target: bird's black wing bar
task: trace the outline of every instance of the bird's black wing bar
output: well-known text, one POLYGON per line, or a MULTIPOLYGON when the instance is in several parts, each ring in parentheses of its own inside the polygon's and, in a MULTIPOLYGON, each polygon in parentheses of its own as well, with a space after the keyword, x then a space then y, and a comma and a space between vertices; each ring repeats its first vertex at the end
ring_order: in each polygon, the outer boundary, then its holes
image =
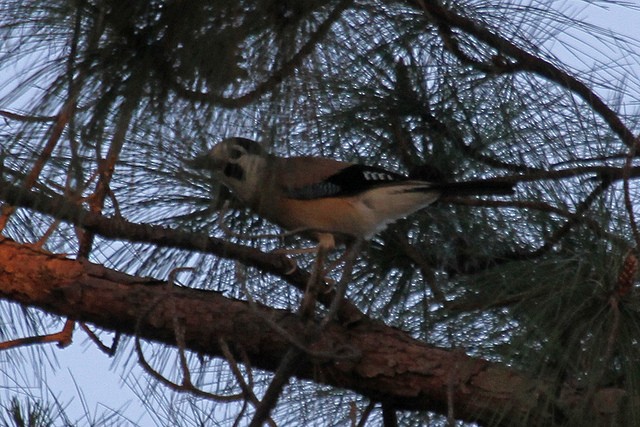
POLYGON ((387 185, 391 183, 407 181, 408 177, 378 167, 354 164, 349 166, 330 176, 323 181, 302 187, 284 189, 287 196, 294 199, 307 200, 329 197, 345 197, 352 196, 383 185, 387 185))

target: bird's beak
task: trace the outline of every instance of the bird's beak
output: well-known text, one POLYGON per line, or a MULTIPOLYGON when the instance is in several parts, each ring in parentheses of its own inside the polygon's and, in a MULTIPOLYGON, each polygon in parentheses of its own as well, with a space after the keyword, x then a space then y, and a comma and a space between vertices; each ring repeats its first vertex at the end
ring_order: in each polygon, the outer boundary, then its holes
POLYGON ((189 168, 196 170, 203 170, 216 171, 221 170, 224 166, 225 162, 211 156, 210 153, 206 153, 197 156, 191 159, 186 160, 185 163, 189 168))

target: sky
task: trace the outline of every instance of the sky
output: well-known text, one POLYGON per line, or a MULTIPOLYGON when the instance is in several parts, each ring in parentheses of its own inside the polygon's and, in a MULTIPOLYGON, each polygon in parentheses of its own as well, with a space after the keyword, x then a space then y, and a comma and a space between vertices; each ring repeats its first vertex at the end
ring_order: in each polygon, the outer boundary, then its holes
MULTIPOLYGON (((47 384, 53 395, 58 397, 63 404, 69 403, 66 410, 72 420, 78 420, 88 410, 90 414, 99 414, 114 409, 124 408, 124 413, 137 424, 143 427, 156 425, 153 418, 146 412, 135 393, 124 384, 121 377, 124 373, 121 366, 112 367, 112 360, 93 345, 82 331, 76 329, 74 342, 70 347, 63 349, 53 348, 60 366, 53 373, 50 368, 46 374, 47 384), (82 396, 77 392, 82 389, 82 396)), ((601 2, 589 5, 582 1, 553 2, 564 5, 571 10, 579 11, 577 16, 595 25, 609 29, 623 36, 622 39, 631 39, 640 40, 640 11, 601 2)), ((586 70, 594 64, 591 59, 583 59, 597 54, 588 40, 579 40, 570 34, 558 36, 570 44, 579 47, 583 52, 572 53, 563 47, 561 42, 549 44, 555 55, 573 67, 586 70)), ((621 61, 627 61, 640 71, 638 64, 640 53, 639 47, 638 57, 620 58, 621 61)), ((614 88, 622 76, 612 73, 601 77, 610 79, 614 88)), ((542 7, 546 4, 551 4, 551 0, 534 2, 542 7)), ((604 54, 611 54, 606 47, 602 47, 604 54)), ((598 89, 605 96, 606 89, 598 89)), ((640 92, 636 86, 636 96, 640 92)))

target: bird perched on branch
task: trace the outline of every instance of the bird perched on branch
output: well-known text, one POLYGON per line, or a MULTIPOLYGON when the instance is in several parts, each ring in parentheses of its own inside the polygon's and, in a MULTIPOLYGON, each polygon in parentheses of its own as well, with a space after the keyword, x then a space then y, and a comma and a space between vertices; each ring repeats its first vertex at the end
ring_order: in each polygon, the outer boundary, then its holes
POLYGON ((349 243, 369 239, 392 222, 409 215, 431 204, 443 196, 459 196, 489 194, 507 194, 513 192, 513 183, 496 180, 481 180, 462 182, 433 182, 413 179, 377 166, 368 166, 326 158, 306 156, 290 157, 279 157, 268 153, 260 143, 245 138, 233 137, 221 141, 207 153, 199 156, 189 162, 191 167, 210 171, 214 177, 231 190, 240 202, 268 220, 288 230, 298 232, 317 241, 325 248, 333 248, 336 243, 349 243))

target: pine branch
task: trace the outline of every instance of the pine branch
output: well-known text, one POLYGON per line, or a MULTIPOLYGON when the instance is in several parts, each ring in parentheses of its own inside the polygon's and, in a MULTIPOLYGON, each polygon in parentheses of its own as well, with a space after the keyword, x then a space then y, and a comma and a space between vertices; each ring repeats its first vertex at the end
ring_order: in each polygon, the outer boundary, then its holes
POLYGON ((166 72, 160 74, 178 95, 190 101, 210 103, 219 105, 226 108, 242 108, 256 101, 266 93, 273 90, 283 81, 297 70, 305 58, 311 54, 341 15, 351 4, 353 0, 342 0, 329 14, 307 41, 293 57, 284 63, 281 68, 272 72, 268 78, 259 84, 252 90, 235 98, 224 97, 215 93, 207 93, 198 91, 185 87, 179 82, 172 78, 174 74, 160 55, 158 63, 163 64, 166 72))
MULTIPOLYGON (((109 218, 97 213, 90 212, 61 197, 51 197, 23 189, 0 180, 0 198, 13 206, 31 209, 81 227, 108 239, 119 239, 132 242, 156 244, 156 245, 212 254, 222 258, 233 259, 279 277, 304 293, 309 277, 309 273, 300 269, 291 272, 291 260, 283 255, 263 252, 255 248, 233 243, 207 235, 181 231, 159 226, 133 223, 119 217, 109 218)), ((364 315, 352 304, 345 300, 338 313, 338 318, 345 321, 357 320, 364 315)), ((327 285, 324 285, 318 294, 318 302, 329 308, 337 293, 327 285)))
MULTIPOLYGON (((620 138, 624 144, 630 147, 637 143, 635 135, 623 122, 619 115, 598 95, 584 83, 574 76, 548 61, 525 50, 503 37, 471 19, 460 15, 442 6, 436 1, 410 0, 406 3, 412 7, 425 13, 430 20, 434 21, 436 25, 443 26, 445 35, 450 28, 457 28, 494 48, 500 54, 516 61, 512 64, 503 60, 495 61, 489 69, 493 72, 499 71, 512 73, 522 71, 528 71, 543 77, 576 94, 596 112, 620 138)), ((479 62, 462 55, 454 47, 450 50, 460 58, 462 62, 472 65, 479 62)), ((487 64, 482 63, 481 69, 487 72, 487 64)))
MULTIPOLYGON (((525 419, 529 424, 553 426, 565 422, 575 408, 588 408, 598 420, 616 416, 623 399, 637 405, 638 396, 628 396, 622 389, 598 388, 593 394, 593 402, 587 407, 584 394, 565 385, 559 397, 552 396, 553 380, 531 377, 505 366, 420 342, 401 331, 366 319, 356 324, 346 327, 332 322, 321 330, 312 348, 328 354, 335 354, 338 359, 316 359, 303 354, 303 360, 293 368, 295 377, 355 391, 388 407, 413 410, 427 410, 447 414, 449 401, 453 401, 457 419, 486 423, 502 420, 499 425, 522 425, 525 419), (339 357, 346 348, 355 356, 347 360, 339 357)), ((224 297, 219 293, 172 286, 169 295, 163 282, 128 275, 85 261, 73 260, 3 238, 0 242, 0 297, 104 328, 128 334, 139 333, 138 338, 177 346, 170 306, 183 315, 185 349, 217 357, 225 357, 219 339, 229 343, 228 348, 245 350, 253 367, 273 371, 280 365, 282 355, 291 348, 289 341, 262 321, 265 315, 277 320, 293 336, 304 334, 307 327, 296 313, 259 306, 259 313, 246 302, 224 297)))

